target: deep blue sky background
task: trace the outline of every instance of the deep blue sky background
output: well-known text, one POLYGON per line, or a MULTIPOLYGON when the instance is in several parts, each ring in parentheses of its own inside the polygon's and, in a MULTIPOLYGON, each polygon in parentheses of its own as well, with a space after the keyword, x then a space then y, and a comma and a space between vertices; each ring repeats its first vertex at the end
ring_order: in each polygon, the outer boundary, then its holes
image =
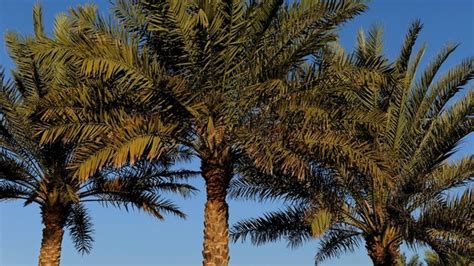
MULTIPOLYGON (((75 250, 67 233, 63 242, 62 265, 201 265, 201 257, 203 221, 204 190, 202 182, 199 178, 192 182, 202 191, 195 198, 177 201, 189 217, 186 222, 170 216, 165 222, 159 222, 145 214, 135 211, 128 213, 112 208, 105 208, 92 204, 88 206, 95 226, 95 243, 91 255, 80 256, 75 250)), ((393 57, 397 54, 407 28, 413 19, 420 18, 425 26, 419 39, 418 48, 425 40, 429 45, 425 54, 424 65, 446 42, 458 42, 462 44, 446 64, 450 67, 461 59, 474 54, 474 0, 379 0, 370 2, 370 10, 347 24, 341 32, 341 42, 348 50, 354 46, 356 33, 359 28, 367 28, 375 22, 385 26, 385 52, 393 57)), ((41 237, 41 221, 38 208, 34 204, 23 209, 22 202, 1 202, 0 207, 0 265, 36 265, 41 237)), ((287 249, 284 242, 255 247, 247 243, 231 244, 231 265, 313 265, 313 256, 318 245, 317 241, 313 241, 295 250, 287 249)), ((31 9, 36 0, 0 0, 0 64, 8 71, 12 66, 3 44, 3 37, 6 31, 12 30, 25 34, 33 32, 31 9)), ((51 31, 54 15, 65 10, 69 7, 84 3, 96 3, 104 14, 109 7, 109 1, 57 0, 42 0, 44 14, 43 18, 47 29, 51 31)), ((268 210, 272 210, 280 207, 278 203, 260 203, 240 201, 230 201, 230 224, 245 217, 254 217, 268 210)), ((353 254, 347 254, 338 259, 329 260, 322 265, 371 265, 362 247, 353 254)), ((474 138, 472 134, 465 141, 455 157, 474 153, 474 138)), ((198 168, 195 161, 191 166, 198 168)))

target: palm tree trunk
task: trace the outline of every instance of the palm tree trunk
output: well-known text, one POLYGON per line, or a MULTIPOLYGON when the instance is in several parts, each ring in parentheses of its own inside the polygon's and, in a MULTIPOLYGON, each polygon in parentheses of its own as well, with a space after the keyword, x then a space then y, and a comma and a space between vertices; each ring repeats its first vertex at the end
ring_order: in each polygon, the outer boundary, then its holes
POLYGON ((44 227, 42 233, 42 238, 40 254, 39 259, 39 266, 56 266, 60 264, 61 247, 64 231, 64 220, 60 208, 46 208, 42 210, 42 215, 43 223, 44 227))
POLYGON ((229 240, 228 223, 228 205, 226 202, 227 189, 232 175, 232 166, 226 165, 221 161, 228 161, 213 158, 209 159, 203 159, 201 165, 202 174, 206 182, 207 200, 205 206, 204 229, 203 258, 203 266, 227 266, 229 262, 229 249, 228 244, 229 240))
POLYGON ((369 256, 372 260, 374 266, 394 266, 398 265, 398 259, 400 255, 399 252, 399 247, 396 241, 392 242, 393 243, 387 245, 383 245, 382 241, 380 236, 376 236, 372 239, 366 239, 366 246, 369 256))

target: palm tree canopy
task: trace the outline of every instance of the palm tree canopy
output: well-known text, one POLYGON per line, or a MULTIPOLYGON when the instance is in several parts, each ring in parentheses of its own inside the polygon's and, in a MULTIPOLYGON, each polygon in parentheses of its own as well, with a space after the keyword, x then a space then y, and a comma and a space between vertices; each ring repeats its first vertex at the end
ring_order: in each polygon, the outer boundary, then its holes
MULTIPOLYGON (((252 131, 261 121, 266 106, 273 105, 276 111, 292 104, 284 99, 313 100, 320 98, 326 88, 336 88, 341 92, 350 83, 339 84, 335 75, 331 77, 315 75, 314 69, 321 65, 321 54, 327 45, 336 39, 336 31, 339 25, 366 9, 364 1, 299 1, 289 5, 281 1, 116 1, 115 15, 131 34, 122 30, 112 21, 98 17, 94 6, 86 6, 70 11, 70 15, 57 17, 57 29, 52 39, 45 39, 35 48, 42 62, 65 61, 77 70, 99 83, 59 89, 49 95, 44 103, 47 109, 42 118, 46 123, 41 140, 46 142, 59 138, 82 143, 79 163, 74 164, 82 180, 106 165, 120 166, 144 158, 157 158, 173 146, 186 147, 186 152, 192 151, 198 157, 211 157, 214 152, 235 158, 234 163, 248 159, 238 159, 245 154, 271 173, 273 162, 279 157, 284 158, 287 172, 294 172, 302 176, 307 169, 296 163, 303 158, 285 151, 274 156, 268 153, 273 147, 259 135, 252 131), (307 57, 313 57, 316 64, 308 65, 307 57), (262 146, 267 147, 262 154, 262 146)), ((352 160, 355 156, 364 158, 365 150, 328 131, 328 135, 310 139, 314 146, 340 160, 351 160, 362 164, 373 172, 378 170, 370 160, 352 160)), ((327 107, 317 106, 306 112, 318 115, 327 107)))
POLYGON ((474 58, 467 58, 436 79, 435 76, 447 58, 456 49, 455 45, 447 45, 422 72, 418 79, 416 74, 424 47, 412 55, 416 39, 422 26, 417 20, 410 28, 399 55, 392 64, 382 54, 381 28, 373 27, 367 35, 360 32, 355 52, 347 57, 335 46, 335 58, 345 64, 376 70, 387 78, 376 79, 364 74, 359 77, 366 88, 358 92, 359 109, 365 110, 367 123, 359 125, 359 139, 369 143, 372 153, 385 165, 383 178, 372 176, 352 164, 336 166, 317 164, 309 179, 301 180, 275 171, 272 177, 255 170, 249 171, 231 187, 231 194, 235 197, 241 197, 262 199, 281 198, 298 207, 267 214, 261 218, 245 220, 236 224, 232 231, 233 240, 249 238, 256 245, 285 238, 292 247, 306 240, 320 236, 320 248, 315 258, 317 262, 353 250, 365 240, 366 248, 370 247, 367 241, 375 236, 377 241, 394 244, 395 251, 403 240, 410 245, 428 245, 444 259, 453 254, 472 256, 472 198, 472 189, 465 187, 474 177, 474 155, 469 155, 456 161, 449 159, 464 137, 474 131, 474 91, 468 82, 474 78, 474 58), (446 196, 454 188, 462 188, 463 192, 456 196, 446 196))
MULTIPOLYGON (((360 166, 365 172, 376 175, 383 173, 364 143, 352 143, 351 136, 341 135, 329 114, 343 116, 347 112, 337 112, 351 96, 351 71, 334 68, 329 71, 320 71, 327 66, 322 55, 336 39, 338 26, 366 9, 365 1, 351 0, 297 1, 287 5, 284 0, 266 1, 218 0, 212 1, 145 0, 141 1, 116 1, 115 12, 118 22, 100 17, 93 6, 85 6, 70 10, 69 14, 56 18, 57 29, 51 38, 43 38, 34 49, 42 62, 63 62, 85 77, 80 83, 59 88, 48 94, 43 103, 46 109, 43 115, 42 144, 58 140, 79 143, 77 156, 71 164, 82 181, 109 165, 119 167, 145 159, 151 160, 170 153, 180 156, 191 154, 201 160, 202 175, 206 182, 207 201, 205 206, 204 255, 206 265, 226 265, 229 258, 227 242, 227 204, 225 200, 229 181, 251 162, 271 174, 275 164, 284 165, 282 171, 304 177, 310 169, 305 156, 287 148, 293 144, 278 136, 280 123, 267 123, 271 117, 292 108, 293 114, 312 118, 326 134, 319 135, 302 133, 302 145, 307 144, 312 147, 314 155, 332 159, 336 162, 349 162, 360 166), (262 134, 267 126, 276 130, 271 136, 262 134), (329 105, 331 97, 340 100, 329 105)), ((353 115, 348 121, 359 118, 353 115)))
POLYGON ((108 167, 97 173, 85 182, 80 181, 74 174, 74 170, 70 168, 70 164, 80 151, 75 144, 57 141, 41 145, 37 130, 41 125, 42 107, 41 103, 51 91, 66 84, 75 83, 73 71, 69 66, 60 63, 48 65, 40 63, 32 49, 36 42, 45 37, 43 32, 40 6, 35 6, 34 11, 35 36, 22 38, 13 33, 8 33, 6 37, 7 46, 16 67, 12 71, 13 81, 7 81, 3 72, 0 75, 0 201, 19 199, 24 200, 25 206, 32 203, 38 204, 43 212, 58 205, 63 215, 64 226, 68 227, 72 238, 78 251, 89 253, 92 242, 92 223, 85 207, 85 202, 96 202, 117 207, 136 208, 144 211, 162 220, 166 212, 184 218, 185 216, 174 203, 159 195, 166 191, 188 196, 194 192, 196 188, 181 182, 198 173, 192 171, 168 169, 175 159, 171 152, 160 160, 140 161, 132 166, 127 165, 119 169, 108 167))

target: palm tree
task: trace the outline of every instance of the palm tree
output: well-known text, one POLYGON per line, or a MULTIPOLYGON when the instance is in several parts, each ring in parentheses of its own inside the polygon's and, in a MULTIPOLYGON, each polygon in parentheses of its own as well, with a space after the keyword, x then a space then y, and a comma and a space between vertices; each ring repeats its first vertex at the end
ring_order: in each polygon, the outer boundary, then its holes
MULTIPOLYGON (((462 255, 472 259, 472 248, 473 190, 466 188, 456 196, 448 196, 453 188, 460 187, 471 181, 474 174, 474 155, 469 155, 454 162, 450 158, 463 138, 474 131, 474 92, 471 88, 460 98, 453 96, 463 89, 474 76, 474 58, 466 59, 435 81, 434 77, 455 46, 447 46, 427 67, 417 82, 415 74, 424 51, 424 46, 411 58, 412 50, 422 25, 417 20, 410 28, 399 56, 391 66, 382 55, 381 29, 376 27, 370 30, 367 39, 361 31, 356 52, 343 60, 346 64, 365 67, 376 65, 382 69, 391 68, 386 79, 366 79, 367 89, 360 91, 360 105, 365 108, 368 119, 376 119, 372 124, 361 125, 359 139, 371 143, 373 152, 389 167, 383 169, 388 175, 379 177, 364 174, 354 165, 332 165, 316 164, 312 176, 304 180, 278 173, 272 176, 253 170, 232 185, 232 196, 261 199, 272 198, 282 198, 292 203, 288 209, 270 213, 261 218, 245 220, 236 224, 231 231, 234 240, 245 239, 248 235, 255 245, 286 238, 291 246, 296 246, 314 237, 320 237, 320 248, 315 258, 317 263, 346 251, 352 251, 364 241, 368 254, 375 265, 396 265, 399 257, 399 247, 403 241, 410 245, 422 244, 431 247, 445 263, 452 254, 462 255), (377 119, 382 114, 383 120, 377 119)), ((342 53, 336 50, 336 57, 342 53)))
MULTIPOLYGON (((285 161, 286 172, 297 172, 303 177, 306 165, 296 163, 302 158, 290 153, 272 154, 272 141, 263 137, 256 137, 253 131, 263 120, 268 106, 274 104, 280 106, 281 99, 292 98, 304 102, 303 93, 318 98, 309 92, 315 87, 337 87, 335 74, 329 80, 312 74, 306 58, 313 57, 316 65, 321 63, 321 54, 329 42, 335 40, 336 27, 366 9, 364 1, 295 1, 287 6, 283 0, 263 1, 197 1, 168 0, 164 1, 117 1, 115 12, 120 22, 130 33, 124 32, 112 22, 97 17, 94 7, 85 7, 70 11, 69 17, 58 17, 54 39, 45 40, 35 49, 43 62, 60 61, 71 65, 85 76, 101 82, 100 86, 85 86, 55 91, 44 104, 48 108, 43 117, 47 125, 41 138, 46 143, 59 138, 70 141, 83 143, 80 163, 74 164, 80 178, 85 179, 107 165, 119 166, 145 158, 158 158, 174 147, 200 158, 202 175, 206 183, 207 200, 205 208, 203 265, 228 265, 228 207, 226 199, 229 182, 239 171, 241 165, 254 162, 271 173, 275 159, 285 161)), ((312 142, 335 160, 352 160, 355 149, 362 158, 364 153, 349 142, 337 143, 332 135, 328 134, 312 142)))
MULTIPOLYGON (((82 253, 89 253, 93 240, 92 236, 93 232, 91 220, 85 205, 88 202, 98 202, 104 205, 140 209, 161 220, 168 213, 184 218, 185 216, 174 203, 159 195, 163 191, 174 192, 186 196, 195 191, 194 187, 178 181, 197 173, 189 171, 177 170, 173 171, 169 170, 173 158, 171 152, 160 160, 140 161, 132 166, 125 166, 119 169, 105 168, 91 176, 87 181, 83 182, 78 179, 69 165, 78 150, 77 146, 72 143, 65 143, 58 141, 43 145, 35 133, 41 121, 41 99, 45 97, 53 87, 60 86, 61 75, 69 71, 60 65, 43 65, 38 63, 30 50, 34 38, 19 39, 15 34, 9 33, 6 37, 7 45, 16 67, 12 72, 14 82, 6 82, 3 71, 0 75, 0 201, 11 200, 24 200, 24 205, 38 204, 41 211, 42 222, 44 226, 39 261, 41 266, 59 265, 64 230, 68 229, 77 250, 82 253)), ((35 6, 34 15, 36 38, 42 38, 41 9, 35 6)))

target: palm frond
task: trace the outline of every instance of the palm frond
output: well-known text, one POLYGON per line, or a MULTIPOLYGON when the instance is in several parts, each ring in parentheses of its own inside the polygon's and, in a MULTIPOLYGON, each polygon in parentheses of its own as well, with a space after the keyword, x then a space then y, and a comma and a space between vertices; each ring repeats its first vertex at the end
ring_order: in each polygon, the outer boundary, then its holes
POLYGON ((78 203, 73 205, 71 211, 66 223, 66 227, 69 229, 70 235, 77 251, 83 254, 86 253, 90 253, 92 247, 93 239, 92 235, 94 232, 92 228, 93 225, 85 207, 82 204, 78 203))
POLYGON ((412 91, 411 95, 410 112, 413 122, 412 126, 412 130, 417 130, 420 123, 422 115, 424 114, 422 106, 425 106, 424 102, 428 100, 425 96, 429 90, 436 75, 443 64, 449 56, 456 49, 457 45, 448 45, 444 47, 428 66, 422 74, 420 80, 416 84, 412 91))
POLYGON ((330 258, 339 257, 342 253, 347 252, 354 252, 359 245, 362 239, 360 233, 355 231, 349 230, 342 228, 335 228, 330 230, 324 234, 320 241, 320 248, 315 256, 315 260, 316 264, 321 262, 330 258))
POLYGON ((248 236, 251 242, 256 245, 260 245, 266 243, 284 239, 288 242, 288 246, 293 247, 299 246, 305 241, 311 239, 311 229, 309 225, 306 221, 305 211, 304 207, 291 207, 284 210, 272 212, 266 214, 260 218, 244 220, 237 223, 230 229, 231 240, 236 241, 240 240, 244 242, 248 236))
MULTIPOLYGON (((15 184, 14 182, 6 182, 2 180, 1 182, 0 180, 0 201, 12 200, 17 199, 22 199, 27 200, 30 198, 31 194, 31 190, 19 184, 15 184)), ((39 203, 37 199, 32 199, 37 203, 39 203)))
POLYGON ((419 34, 423 27, 423 25, 420 20, 414 20, 416 21, 412 22, 406 35, 399 55, 397 59, 396 66, 397 69, 399 73, 403 73, 407 70, 409 65, 412 52, 413 49, 419 34))
POLYGON ((473 248, 471 244, 473 240, 472 234, 470 233, 472 230, 472 226, 471 222, 474 218, 471 210, 472 208, 472 201, 473 193, 472 189, 466 189, 462 194, 456 197, 448 198, 438 202, 436 202, 429 206, 420 214, 419 223, 423 224, 423 227, 426 228, 426 234, 431 241, 438 241, 442 246, 442 252, 453 253, 464 255, 472 254, 473 248))
POLYGON ((470 118, 474 102, 474 92, 470 91, 465 96, 443 112, 442 114, 433 119, 424 134, 412 155, 413 161, 412 161, 409 169, 415 173, 422 167, 430 169, 428 166, 435 166, 447 159, 454 151, 456 147, 463 138, 474 130, 474 124, 472 119, 470 118), (425 156, 418 156, 423 153, 425 156))

